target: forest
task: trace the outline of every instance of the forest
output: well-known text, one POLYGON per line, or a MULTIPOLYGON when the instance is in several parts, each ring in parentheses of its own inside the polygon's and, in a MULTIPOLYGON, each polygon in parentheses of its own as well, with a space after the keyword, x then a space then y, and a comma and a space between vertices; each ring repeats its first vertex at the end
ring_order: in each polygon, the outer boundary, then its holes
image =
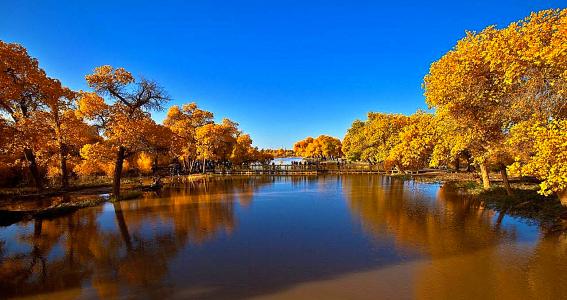
POLYGON ((468 170, 476 169, 480 172, 484 189, 490 189, 489 171, 500 172, 505 188, 511 194, 508 173, 519 177, 530 176, 540 181, 540 193, 544 195, 558 194, 563 204, 567 205, 567 74, 567 9, 539 11, 502 29, 491 26, 479 32, 469 32, 449 51, 431 65, 423 84, 425 100, 431 111, 418 111, 412 115, 377 113, 369 113, 367 121, 356 120, 346 134, 342 144, 342 151, 349 160, 362 160, 374 163, 382 163, 388 168, 396 168, 401 171, 431 167, 449 167, 460 169, 461 163, 465 164, 468 170))
POLYGON ((187 173, 202 172, 211 164, 238 165, 257 162, 267 164, 275 157, 301 156, 317 159, 337 159, 383 165, 387 169, 395 168, 401 172, 426 168, 454 168, 480 172, 484 188, 490 188, 489 172, 499 172, 509 193, 508 175, 533 177, 540 181, 540 193, 544 195, 558 194, 567 206, 567 107, 565 99, 567 91, 567 9, 537 12, 504 28, 490 26, 479 32, 470 32, 438 60, 432 63, 423 83, 424 97, 429 110, 419 110, 411 115, 370 112, 366 121, 355 120, 343 140, 325 135, 298 141, 292 149, 261 150, 253 146, 251 137, 240 130, 237 123, 228 119, 215 123, 213 113, 202 109, 195 103, 170 106, 162 125, 152 119, 152 112, 163 110, 170 99, 164 88, 157 82, 133 75, 124 68, 106 65, 98 67, 85 76, 89 91, 73 91, 47 75, 36 58, 31 57, 22 45, 0 41, 0 181, 2 186, 34 185, 40 192, 48 182, 63 189, 69 188, 71 181, 98 175, 113 177, 113 193, 119 196, 122 174, 152 174, 159 168, 176 163, 187 173))
POLYGON ((228 119, 215 124, 213 113, 201 109, 194 103, 170 106, 163 124, 158 124, 152 119, 151 112, 162 110, 170 99, 166 91, 156 82, 142 78, 136 78, 124 68, 117 68, 107 65, 96 68, 93 73, 84 76, 91 91, 73 91, 63 86, 59 80, 50 77, 39 66, 38 60, 29 56, 25 48, 20 45, 0 42, 0 107, 1 111, 0 126, 0 182, 8 186, 31 182, 39 192, 45 187, 45 179, 58 182, 61 189, 68 189, 71 176, 79 178, 97 175, 105 175, 113 178, 113 193, 119 196, 122 173, 134 172, 141 174, 154 173, 159 166, 168 165, 175 160, 190 172, 214 162, 233 163, 237 164, 269 161, 273 155, 252 146, 252 138, 238 129, 238 124, 228 119))

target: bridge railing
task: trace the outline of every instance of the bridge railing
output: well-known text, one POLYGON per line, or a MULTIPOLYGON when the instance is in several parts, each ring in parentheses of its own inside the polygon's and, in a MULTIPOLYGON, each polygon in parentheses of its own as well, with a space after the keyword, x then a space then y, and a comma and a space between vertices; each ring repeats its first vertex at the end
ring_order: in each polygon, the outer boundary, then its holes
POLYGON ((252 173, 287 173, 318 172, 322 173, 329 172, 335 173, 346 172, 371 172, 373 173, 384 172, 383 166, 376 164, 373 165, 369 164, 350 164, 324 163, 319 164, 305 164, 265 165, 240 165, 228 167, 222 166, 218 166, 214 168, 215 173, 243 173, 247 172, 252 173))

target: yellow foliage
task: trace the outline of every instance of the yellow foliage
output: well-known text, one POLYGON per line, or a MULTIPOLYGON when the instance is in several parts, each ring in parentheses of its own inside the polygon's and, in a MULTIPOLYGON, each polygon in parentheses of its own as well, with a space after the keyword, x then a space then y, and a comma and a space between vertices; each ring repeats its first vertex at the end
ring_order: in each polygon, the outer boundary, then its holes
POLYGON ((531 118, 560 120, 567 117, 567 107, 565 103, 567 78, 567 9, 560 10, 546 10, 532 14, 524 20, 514 22, 502 29, 490 26, 478 33, 469 33, 450 51, 431 65, 429 73, 424 77, 424 85, 426 101, 429 106, 436 109, 436 115, 448 124, 440 124, 440 141, 434 148, 431 164, 437 165, 466 151, 471 154, 475 162, 500 166, 510 163, 511 150, 505 145, 512 127, 531 118))
MULTIPOLYGON (((112 148, 108 143, 102 142, 98 142, 93 144, 87 144, 82 147, 80 151, 80 155, 83 160, 73 169, 78 175, 97 175, 104 174, 108 176, 112 176, 114 171, 115 163, 115 155, 116 149, 112 148)), ((128 169, 125 163, 122 170, 124 171, 128 169)))
POLYGON ((540 187, 540 193, 544 195, 549 195, 554 192, 561 192, 567 190, 567 120, 538 121, 534 120, 530 120, 516 125, 512 130, 511 138, 508 143, 517 149, 523 150, 517 154, 515 163, 511 167, 512 171, 519 172, 524 175, 534 176, 542 180, 540 187))
POLYGON ((400 114, 368 113, 368 121, 355 121, 352 126, 347 132, 344 143, 343 150, 348 159, 353 160, 360 160, 378 163, 382 163, 387 162, 391 150, 398 142, 399 138, 399 134, 403 127, 408 124, 409 118, 400 114))
POLYGON ((197 128, 195 137, 197 142, 197 154, 199 159, 214 160, 228 160, 237 141, 236 136, 239 132, 237 128, 237 124, 225 118, 221 124, 210 123, 197 128))
POLYGON ((141 152, 138 156, 136 163, 139 170, 144 174, 148 174, 152 172, 152 169, 153 161, 150 155, 149 155, 145 152, 141 152))
POLYGON ((409 117, 406 125, 402 127, 398 135, 397 142, 390 151, 387 157, 387 161, 391 164, 399 166, 405 169, 409 168, 414 170, 423 168, 429 165, 429 160, 433 151, 434 146, 438 139, 436 128, 436 121, 433 115, 420 111, 409 117))
POLYGON ((325 135, 321 135, 316 138, 308 137, 306 139, 299 141, 294 144, 294 151, 296 155, 303 157, 330 158, 337 158, 342 156, 342 145, 340 140, 336 138, 329 136, 325 135))
POLYGON ((198 108, 196 103, 182 105, 182 108, 176 105, 172 106, 168 111, 163 124, 173 132, 171 150, 176 156, 184 158, 184 159, 193 160, 197 158, 197 142, 195 137, 197 128, 213 123, 213 113, 198 108))

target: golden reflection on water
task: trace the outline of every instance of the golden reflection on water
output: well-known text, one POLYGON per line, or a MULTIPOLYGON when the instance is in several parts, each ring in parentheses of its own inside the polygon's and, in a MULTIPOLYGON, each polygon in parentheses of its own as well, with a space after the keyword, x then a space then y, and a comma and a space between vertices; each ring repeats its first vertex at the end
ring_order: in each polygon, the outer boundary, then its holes
MULTIPOLYGON (((415 285, 412 293, 403 293, 397 294, 420 299, 565 299, 567 295, 567 236, 563 234, 555 234, 543 235, 534 246, 514 243, 517 233, 513 230, 500 230, 502 218, 495 217, 495 212, 483 208, 479 202, 444 188, 438 189, 435 203, 424 200, 419 190, 411 190, 411 183, 385 177, 345 177, 343 181, 343 191, 353 214, 360 219, 363 227, 378 239, 390 236, 394 238, 398 247, 416 249, 426 254, 426 263, 412 264, 415 285)), ((375 276, 371 271, 368 276, 375 276)))
MULTIPOLYGON (((82 210, 58 218, 23 222, 0 230, 0 298, 12 296, 40 296, 59 299, 140 297, 147 298, 184 298, 210 294, 212 298, 258 297, 280 299, 363 299, 396 298, 439 299, 565 299, 567 295, 567 237, 563 234, 539 234, 537 228, 507 222, 473 200, 443 188, 378 176, 342 176, 344 177, 230 178, 202 181, 171 188, 158 194, 148 193, 141 199, 119 202, 82 210), (294 199, 301 192, 304 202, 314 195, 334 196, 346 206, 355 224, 360 224, 362 232, 351 231, 353 235, 365 236, 378 243, 393 240, 393 248, 388 251, 417 253, 412 259, 395 261, 387 265, 368 264, 366 268, 344 268, 332 275, 284 278, 285 283, 266 280, 269 287, 236 284, 221 294, 214 294, 214 285, 174 285, 174 281, 194 271, 189 264, 182 274, 171 269, 185 257, 184 252, 217 241, 230 240, 240 224, 238 207, 250 210, 255 196, 265 188, 268 192, 294 199), (529 230, 537 232, 535 237, 523 238, 529 230)), ((259 270, 250 270, 245 262, 229 266, 216 264, 212 259, 209 268, 216 268, 221 275, 226 268, 236 268, 235 274, 245 277, 259 270)), ((253 228, 258 231, 255 242, 270 243, 271 236, 262 236, 261 228, 253 228)), ((296 240, 290 249, 301 245, 302 240, 296 240)), ((292 261, 298 257, 272 258, 292 261)), ((276 277, 278 269, 266 269, 276 277)), ((305 272, 318 273, 307 265, 305 272)), ((340 222, 329 218, 323 222, 340 222)), ((310 214, 317 219, 317 210, 310 214)), ((320 249, 331 252, 337 249, 320 249)))
POLYGON ((118 297, 124 287, 141 290, 149 298, 160 297, 169 261, 179 250, 187 245, 198 245, 212 238, 220 232, 230 234, 236 225, 233 209, 236 200, 245 206, 250 204, 252 195, 257 188, 272 181, 263 179, 203 181, 173 188, 159 195, 149 194, 138 200, 112 203, 117 230, 104 230, 97 218, 102 212, 102 207, 80 210, 67 216, 48 220, 37 220, 27 224, 28 230, 17 233, 16 242, 25 250, 7 257, 4 248, 6 241, 0 241, 0 296, 45 294, 62 290, 73 291, 64 294, 66 299, 85 294, 80 289, 82 282, 91 278, 94 290, 92 296, 103 298, 118 297), (144 228, 154 228, 159 224, 172 224, 172 230, 154 230, 148 233, 144 228), (48 256, 54 252, 58 254, 55 258, 48 256))

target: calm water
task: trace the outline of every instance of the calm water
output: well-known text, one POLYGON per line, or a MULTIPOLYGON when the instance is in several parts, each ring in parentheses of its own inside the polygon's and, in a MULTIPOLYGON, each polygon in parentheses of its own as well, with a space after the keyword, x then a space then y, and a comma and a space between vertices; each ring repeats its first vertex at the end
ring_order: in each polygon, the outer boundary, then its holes
POLYGON ((86 298, 233 299, 249 298, 266 299, 456 299, 567 299, 567 238, 563 235, 545 235, 537 227, 506 216, 499 222, 498 215, 465 198, 446 191, 438 186, 369 175, 352 176, 227 178, 211 180, 148 195, 143 198, 79 210, 73 214, 50 220, 24 222, 0 228, 0 297, 38 297, 62 299, 86 298))

